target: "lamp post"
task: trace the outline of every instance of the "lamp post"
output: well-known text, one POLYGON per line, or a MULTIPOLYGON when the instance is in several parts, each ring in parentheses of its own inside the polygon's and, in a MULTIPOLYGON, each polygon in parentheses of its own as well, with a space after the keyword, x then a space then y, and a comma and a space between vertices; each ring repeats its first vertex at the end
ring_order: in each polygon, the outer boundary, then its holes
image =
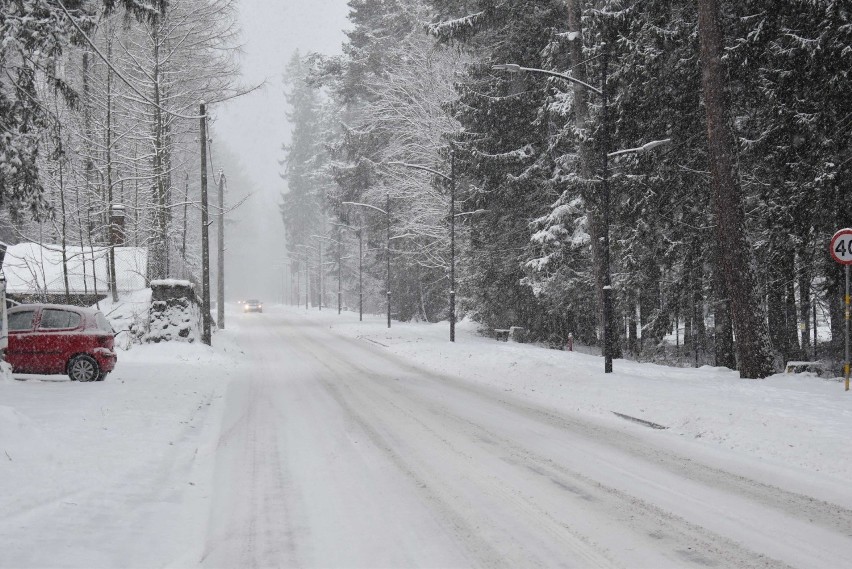
POLYGON ((376 210, 384 214, 386 218, 386 284, 387 306, 387 327, 391 329, 391 309, 390 270, 390 204, 389 194, 386 195, 386 210, 373 205, 356 202, 345 201, 341 204, 350 205, 376 210))
POLYGON ((455 192, 456 185, 455 180, 455 151, 452 147, 450 151, 451 164, 449 176, 426 166, 401 162, 388 162, 387 164, 425 171, 437 176, 449 182, 450 186, 450 202, 449 207, 450 229, 450 268, 449 303, 450 341, 455 343, 455 326, 456 322, 455 299, 456 295, 455 288, 455 192))
POLYGON ((521 71, 555 77, 578 85, 602 98, 602 144, 603 148, 602 165, 602 177, 604 228, 604 252, 603 320, 605 373, 611 373, 614 348, 611 271, 610 266, 610 208, 609 167, 608 160, 625 154, 642 152, 670 142, 670 139, 656 140, 639 147, 610 152, 607 79, 608 67, 608 50, 604 49, 602 56, 602 85, 599 89, 575 77, 565 74, 542 69, 524 67, 517 64, 493 64, 492 69, 516 73, 521 71))
POLYGON ((342 228, 348 229, 354 231, 358 239, 359 245, 359 275, 358 279, 359 285, 359 321, 363 321, 363 305, 362 282, 362 267, 363 251, 362 228, 358 227, 355 227, 340 223, 330 222, 331 225, 342 228))

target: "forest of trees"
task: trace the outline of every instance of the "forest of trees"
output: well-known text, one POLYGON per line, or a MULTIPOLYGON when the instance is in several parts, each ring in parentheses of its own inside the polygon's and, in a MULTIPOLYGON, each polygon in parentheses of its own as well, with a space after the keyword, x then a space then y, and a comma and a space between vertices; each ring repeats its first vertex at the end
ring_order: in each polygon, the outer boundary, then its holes
MULTIPOLYGON (((61 248, 64 259, 88 248, 115 248, 115 232, 110 230, 110 212, 117 206, 124 207, 126 245, 148 249, 148 279, 171 277, 196 279, 200 271, 199 102, 223 100, 236 92, 237 0, 15 0, 4 3, 0 19, 0 126, 0 188, 2 240, 9 242, 31 241, 61 248)), ((107 282, 115 296, 114 265, 110 275, 98 275, 98 281, 107 282)))
MULTIPOLYGON (((358 237, 363 238, 365 309, 376 312, 384 310, 387 254, 391 262, 392 313, 397 319, 447 320, 449 305, 450 232, 449 173, 455 162, 458 314, 478 321, 485 330, 521 326, 536 340, 562 346, 569 333, 587 345, 602 345, 604 287, 612 275, 614 355, 654 361, 737 367, 743 377, 764 377, 786 361, 819 358, 836 366, 843 356, 842 268, 827 255, 828 240, 837 229, 852 225, 852 10, 845 0, 794 0, 782 2, 695 0, 349 0, 351 28, 342 55, 295 54, 284 75, 294 135, 286 147, 282 212, 287 231, 295 296, 305 297, 305 276, 313 303, 319 302, 320 280, 335 282, 337 247, 342 248, 345 301, 358 308, 358 237), (568 80, 536 71, 511 72, 493 67, 504 63, 569 75, 568 80), (643 152, 618 152, 668 138, 670 142, 643 152), (434 174, 399 163, 428 167, 434 174)), ((326 303, 337 287, 326 286, 326 303)))

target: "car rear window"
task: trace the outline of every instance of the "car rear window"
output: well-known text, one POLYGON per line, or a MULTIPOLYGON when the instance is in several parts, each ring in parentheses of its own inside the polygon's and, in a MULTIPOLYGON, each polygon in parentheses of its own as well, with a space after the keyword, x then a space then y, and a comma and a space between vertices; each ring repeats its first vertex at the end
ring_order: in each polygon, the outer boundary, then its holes
POLYGON ((34 310, 29 310, 25 311, 21 311, 8 314, 8 328, 10 331, 21 330, 28 330, 32 329, 34 313, 34 310))
POLYGON ((39 327, 41 329, 64 329, 75 328, 79 326, 81 321, 81 315, 71 311, 52 309, 43 309, 39 327))
POLYGON ((110 323, 106 317, 102 313, 98 312, 95 316, 96 323, 98 328, 99 329, 106 332, 113 333, 114 331, 110 323))

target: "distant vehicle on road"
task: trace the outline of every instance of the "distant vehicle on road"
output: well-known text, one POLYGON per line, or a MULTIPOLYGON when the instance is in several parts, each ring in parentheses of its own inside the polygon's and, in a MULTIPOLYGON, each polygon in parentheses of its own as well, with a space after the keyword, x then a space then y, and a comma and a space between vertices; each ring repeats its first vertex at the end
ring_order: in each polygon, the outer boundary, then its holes
POLYGON ((9 339, 6 358, 15 373, 50 374, 67 374, 73 382, 103 381, 114 368, 117 358, 114 348, 114 332, 107 318, 98 310, 65 305, 39 304, 23 304, 8 309, 9 339))
POLYGON ((263 308, 262 304, 259 300, 253 299, 245 301, 243 310, 247 313, 248 312, 256 312, 261 313, 263 312, 262 308, 263 308))

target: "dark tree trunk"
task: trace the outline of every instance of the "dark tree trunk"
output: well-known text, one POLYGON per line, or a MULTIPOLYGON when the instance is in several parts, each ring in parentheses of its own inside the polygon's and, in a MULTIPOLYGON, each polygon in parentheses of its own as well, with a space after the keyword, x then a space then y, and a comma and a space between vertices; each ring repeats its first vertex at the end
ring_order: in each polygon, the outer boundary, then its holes
POLYGON ((634 294, 629 294, 628 297, 626 306, 628 311, 627 317, 628 327, 628 349, 634 357, 638 355, 639 349, 637 326, 638 326, 637 313, 637 302, 634 294))
POLYGON ((785 357, 785 361, 803 359, 798 337, 798 322, 795 289, 796 274, 795 267, 795 255, 792 243, 790 243, 784 253, 784 262, 785 272, 783 276, 785 287, 785 342, 788 351, 785 357))
POLYGON ((730 297, 733 325, 736 335, 740 376, 746 378, 761 378, 770 375, 773 371, 766 330, 755 295, 753 274, 749 263, 750 251, 746 241, 744 213, 735 156, 735 142, 729 116, 726 66, 722 59, 723 43, 717 0, 698 0, 699 34, 703 92, 708 134, 708 152, 717 239, 721 248, 720 265, 715 269, 723 274, 730 297))
POLYGON ((804 324, 801 336, 801 347, 804 359, 810 358, 813 352, 811 341, 811 308, 812 256, 809 252, 806 242, 804 238, 798 249, 798 284, 800 301, 799 308, 799 318, 804 324))
POLYGON ((706 327, 704 318, 705 314, 704 307, 704 270, 702 256, 696 253, 693 257, 692 280, 692 309, 694 317, 693 331, 694 335, 693 348, 697 364, 700 355, 704 353, 706 342, 706 327))
POLYGON ((777 254, 778 247, 777 243, 773 243, 768 270, 766 288, 767 312, 770 342, 774 353, 783 359, 787 359, 788 348, 786 342, 785 326, 786 326, 784 297, 783 268, 781 261, 781 255, 777 254))
MULTIPOLYGON (((733 329, 730 314, 730 305, 725 285, 725 281, 721 274, 718 270, 713 270, 714 295, 715 299, 714 310, 715 361, 716 366, 736 369, 737 365, 733 337, 733 329)), ((720 263, 716 263, 717 268, 720 263)))
MULTIPOLYGON (((845 317, 843 299, 845 292, 845 279, 843 267, 831 259, 827 259, 826 282, 825 287, 830 323, 831 336, 830 349, 830 358, 835 366, 835 371, 838 375, 842 374, 842 364, 844 360, 845 317)), ((827 247, 826 248, 826 256, 828 256, 827 247)))

